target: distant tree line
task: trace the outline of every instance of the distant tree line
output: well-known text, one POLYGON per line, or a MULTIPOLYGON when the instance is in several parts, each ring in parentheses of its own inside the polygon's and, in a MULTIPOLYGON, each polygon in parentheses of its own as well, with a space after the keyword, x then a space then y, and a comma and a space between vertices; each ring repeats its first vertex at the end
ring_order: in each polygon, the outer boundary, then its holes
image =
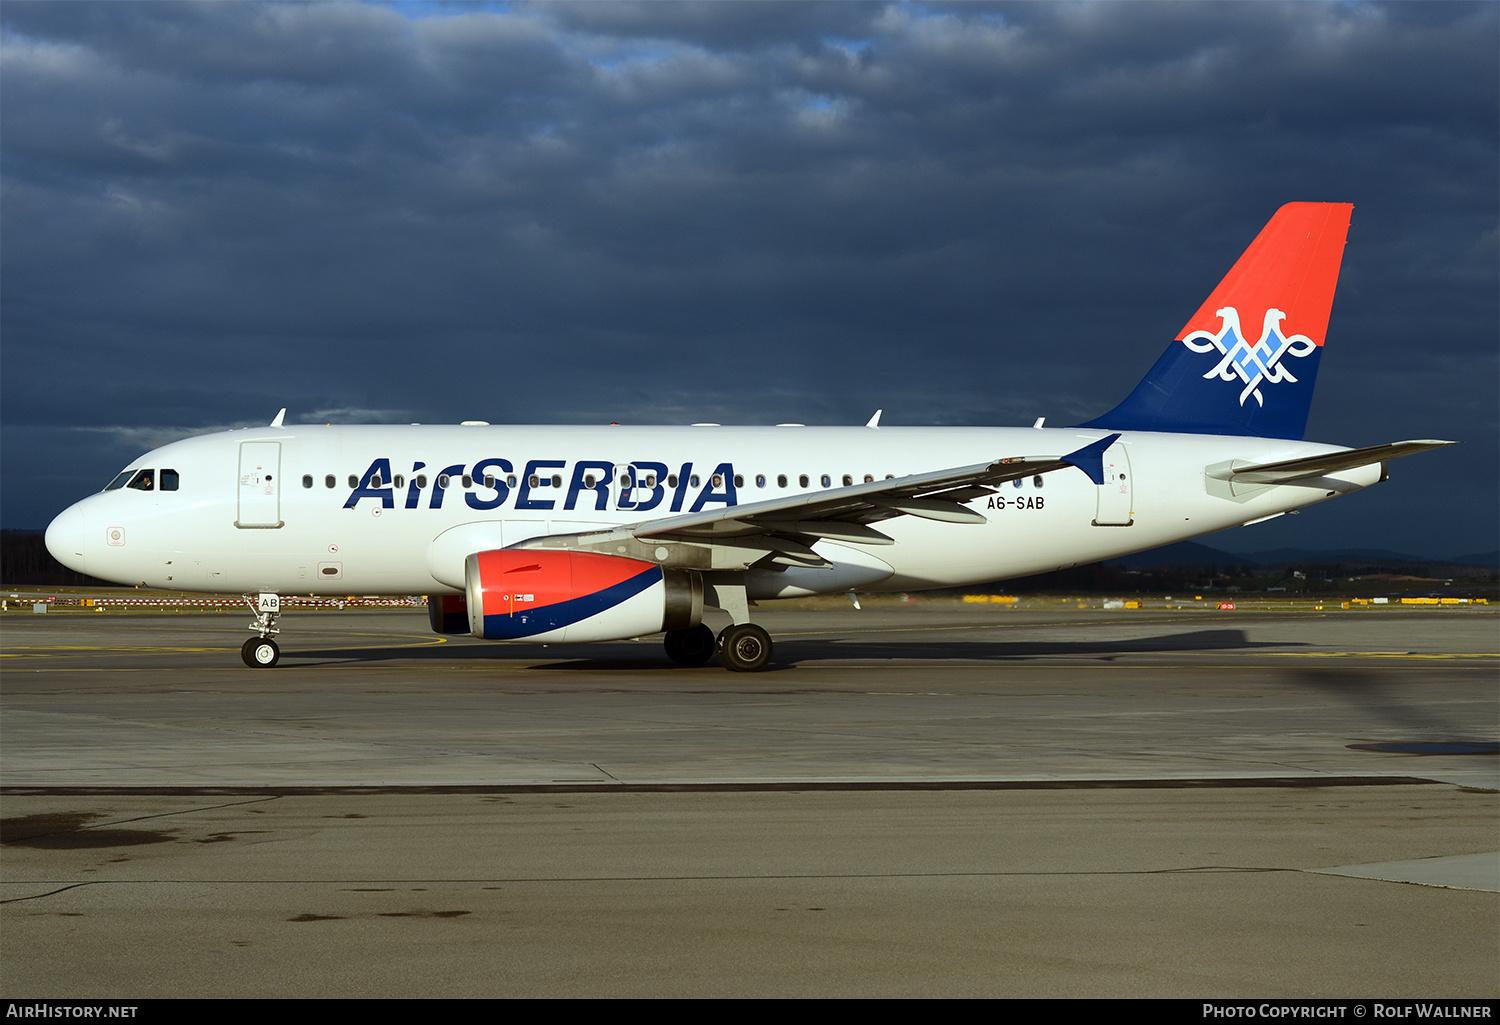
POLYGON ((0 585, 78 586, 111 586, 105 582, 69 569, 57 562, 47 550, 42 532, 17 530, 0 530, 0 585))
POLYGON ((1165 594, 1211 591, 1283 591, 1294 594, 1325 593, 1426 593, 1430 591, 1485 596, 1495 594, 1500 575, 1483 567, 1418 564, 1381 565, 1367 561, 1262 565, 1236 564, 1196 566, 1173 566, 1133 569, 1102 562, 995 583, 994 590, 1020 594, 1066 593, 1165 594))
POLYGON ((1237 585, 1246 587, 1251 574, 1249 566, 1164 568, 1147 570, 1126 568, 1101 562, 1005 581, 997 585, 1007 591, 1018 593, 1138 593, 1142 594, 1183 590, 1223 588, 1237 585))

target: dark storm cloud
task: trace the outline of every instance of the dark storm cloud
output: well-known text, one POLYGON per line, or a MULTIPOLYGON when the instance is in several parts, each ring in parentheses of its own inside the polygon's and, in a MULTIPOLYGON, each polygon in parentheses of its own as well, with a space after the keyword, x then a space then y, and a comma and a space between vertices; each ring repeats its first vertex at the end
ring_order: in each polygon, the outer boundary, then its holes
POLYGON ((1497 19, 1495 5, 628 3, 464 5, 7 3, 0 80, 6 524, 37 525, 133 457, 142 438, 266 420, 283 404, 295 421, 359 410, 386 420, 860 422, 878 405, 891 423, 1061 423, 1098 414, 1127 392, 1278 205, 1296 198, 1357 204, 1309 436, 1351 444, 1436 435, 1466 440, 1465 450, 1399 463, 1396 484, 1317 512, 1347 540, 1443 552, 1493 546, 1496 508, 1497 19), (1421 501, 1460 509, 1464 527, 1424 525, 1421 501))

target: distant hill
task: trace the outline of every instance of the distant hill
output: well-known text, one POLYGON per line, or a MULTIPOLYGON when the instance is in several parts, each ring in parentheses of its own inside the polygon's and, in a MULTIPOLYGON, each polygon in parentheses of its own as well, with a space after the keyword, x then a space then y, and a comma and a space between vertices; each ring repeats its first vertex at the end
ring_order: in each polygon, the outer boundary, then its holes
POLYGON ((1132 569, 1178 567, 1183 568, 1248 564, 1259 564, 1255 557, 1237 555, 1191 541, 1184 541, 1110 560, 1106 564, 1132 569))
POLYGON ((1500 569, 1500 549, 1485 553, 1473 554, 1455 557, 1448 561, 1459 564, 1482 566, 1500 569))
POLYGON ((1305 562, 1313 563, 1350 562, 1410 563, 1428 563, 1442 561, 1426 557, 1380 549, 1342 549, 1316 550, 1284 548, 1248 553, 1244 558, 1263 565, 1274 565, 1305 562))

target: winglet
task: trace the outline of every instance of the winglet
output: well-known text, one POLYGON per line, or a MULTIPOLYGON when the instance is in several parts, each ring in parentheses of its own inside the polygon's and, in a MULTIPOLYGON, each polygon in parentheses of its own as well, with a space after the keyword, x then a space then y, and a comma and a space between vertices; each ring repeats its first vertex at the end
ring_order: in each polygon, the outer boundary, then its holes
POLYGON ((283 422, 287 409, 283 407, 271 422, 269 426, 277 428, 281 428, 283 426, 283 422))
POLYGON ((878 428, 880 419, 883 409, 877 409, 865 426, 869 428, 878 428))
POLYGON ((1097 485, 1104 484, 1103 461, 1103 453, 1117 440, 1121 437, 1121 433, 1114 433, 1059 458, 1062 462, 1079 468, 1097 485))

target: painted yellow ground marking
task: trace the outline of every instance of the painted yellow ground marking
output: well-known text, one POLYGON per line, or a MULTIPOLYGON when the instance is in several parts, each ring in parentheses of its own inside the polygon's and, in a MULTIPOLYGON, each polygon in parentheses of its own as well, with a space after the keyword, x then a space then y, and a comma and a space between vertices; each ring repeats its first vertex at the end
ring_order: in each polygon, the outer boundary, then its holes
POLYGON ((33 658, 47 655, 77 652, 114 652, 155 651, 179 653, 196 652, 209 652, 230 649, 216 647, 126 646, 50 646, 46 647, 30 647, 14 649, 0 654, 0 658, 33 658))
POLYGON ((1257 651, 1257 654, 1273 654, 1291 659, 1500 659, 1500 654, 1495 651, 1257 651))
MULTIPOLYGON (((0 658, 34 658, 52 654, 83 652, 131 652, 208 653, 234 650, 228 647, 218 646, 188 647, 153 645, 131 646, 83 646, 48 645, 16 647, 0 653, 0 658)), ((449 637, 441 637, 404 642, 392 642, 375 645, 367 645, 367 649, 382 649, 428 647, 448 643, 449 637)), ((339 640, 327 642, 342 647, 350 647, 339 640)), ((380 637, 375 634, 365 634, 366 637, 380 637)))
MULTIPOLYGON (((917 623, 905 626, 832 628, 814 631, 806 630, 802 631, 776 630, 773 636, 777 638, 794 637, 834 637, 841 638, 853 636, 898 633, 930 633, 974 631, 1073 628, 1080 625, 1074 621, 1031 621, 1027 622, 993 622, 939 626, 930 626, 917 623)), ((1151 617, 1135 616, 1127 620, 1109 621, 1104 625, 1119 625, 1142 626, 1187 623, 1201 626, 1204 621, 1197 617, 1151 617)))

